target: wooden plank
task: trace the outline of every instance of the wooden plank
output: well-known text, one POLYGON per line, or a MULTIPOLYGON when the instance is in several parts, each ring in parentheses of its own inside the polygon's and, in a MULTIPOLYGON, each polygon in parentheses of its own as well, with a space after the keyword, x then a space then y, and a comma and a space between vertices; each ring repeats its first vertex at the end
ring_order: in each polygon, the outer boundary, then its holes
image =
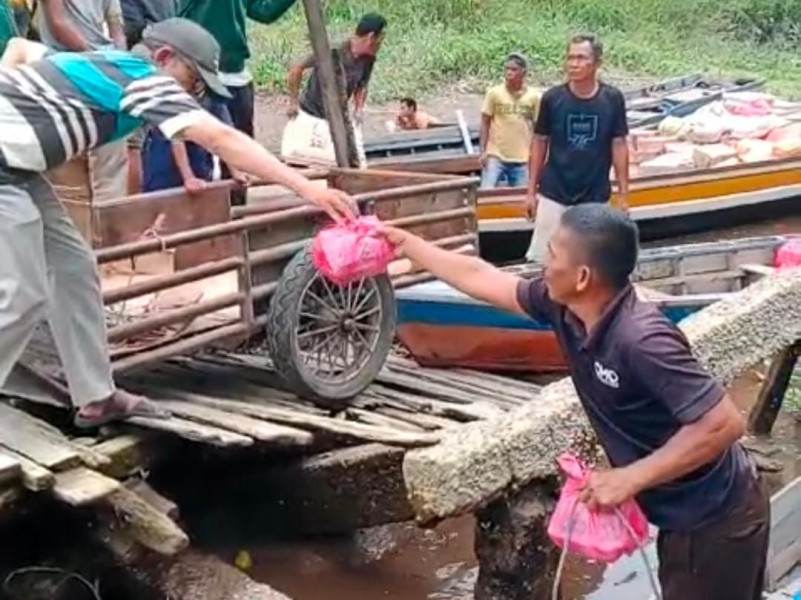
POLYGON ((769 591, 774 591, 782 579, 794 568, 801 563, 801 538, 799 534, 801 530, 801 476, 773 496, 771 504, 771 526, 766 577, 766 586, 769 591))
POLYGON ((56 470, 63 470, 78 466, 81 462, 80 456, 74 449, 43 434, 43 429, 32 422, 37 420, 0 402, 0 445, 26 457, 49 469, 56 470))
POLYGON ((178 519, 180 514, 178 505, 171 500, 163 496, 156 491, 142 479, 132 479, 124 483, 125 488, 135 493, 158 511, 174 520, 178 519))
POLYGON ((415 423, 395 418, 389 415, 381 414, 375 411, 359 408, 351 407, 346 410, 347 415, 355 417, 358 422, 385 427, 393 428, 402 431, 423 432, 432 429, 421 427, 415 423))
POLYGON ((9 450, 4 451, 19 462, 21 470, 21 478, 23 486, 30 491, 37 492, 52 488, 55 482, 55 478, 52 472, 26 457, 9 450))
POLYGON ((169 419, 157 419, 141 417, 135 417, 126 419, 125 423, 139 427, 167 433, 171 433, 190 441, 221 447, 250 447, 254 442, 253 438, 226 430, 174 417, 169 419))
POLYGON ((454 375, 448 371, 423 368, 409 368, 397 365, 389 365, 392 371, 413 377, 419 377, 430 382, 449 386, 487 401, 504 405, 505 408, 519 406, 522 400, 514 389, 506 386, 500 387, 497 383, 493 384, 482 381, 479 377, 471 378, 454 375))
POLYGON ((248 416, 306 429, 373 442, 412 447, 430 445, 438 441, 438 436, 430 433, 418 433, 404 432, 332 418, 296 412, 286 409, 267 407, 247 402, 222 399, 173 389, 169 390, 161 389, 159 393, 168 394, 172 398, 178 399, 248 416))
POLYGON ((94 469, 102 468, 108 465, 110 461, 108 457, 83 444, 73 442, 68 438, 57 428, 44 420, 38 419, 22 410, 12 407, 6 407, 13 412, 19 420, 29 426, 40 435, 56 443, 72 450, 77 453, 83 463, 87 466, 94 469))
POLYGON ((56 475, 53 490, 55 497, 71 506, 84 506, 98 501, 121 488, 121 484, 117 481, 85 467, 79 467, 56 475))
POLYGON ((771 364, 757 399, 749 415, 749 430, 758 435, 768 435, 771 431, 781 409, 786 391, 788 387, 801 350, 801 341, 784 349, 776 355, 771 364))
POLYGON ((400 401, 412 410, 417 410, 444 417, 453 418, 464 422, 487 419, 495 417, 505 412, 493 404, 486 402, 473 401, 469 403, 453 403, 446 400, 439 400, 433 395, 423 395, 412 390, 407 391, 395 389, 381 384, 373 384, 369 390, 370 394, 388 398, 400 401))
POLYGON ((151 550, 165 556, 174 556, 189 546, 189 539, 187 534, 180 529, 171 518, 130 489, 120 486, 107 495, 104 500, 112 509, 117 518, 117 524, 136 541, 151 550))
POLYGON ((460 422, 437 416, 428 414, 406 411, 391 407, 378 407, 377 412, 391 416, 401 420, 405 420, 411 423, 414 423, 427 430, 435 431, 442 429, 447 429, 459 426, 460 422))
POLYGON ((228 430, 251 437, 260 442, 286 446, 307 446, 313 442, 314 436, 307 431, 297 429, 283 425, 278 425, 223 410, 222 407, 211 407, 181 401, 159 400, 159 404, 176 415, 191 421, 195 421, 228 430))
POLYGON ((19 461, 8 452, 0 452, 0 484, 11 482, 18 478, 21 472, 21 466, 19 461))
POLYGON ((118 479, 122 479, 129 476, 147 463, 149 458, 145 449, 147 437, 143 435, 119 435, 94 446, 94 451, 104 455, 109 459, 109 464, 99 469, 104 474, 118 479))

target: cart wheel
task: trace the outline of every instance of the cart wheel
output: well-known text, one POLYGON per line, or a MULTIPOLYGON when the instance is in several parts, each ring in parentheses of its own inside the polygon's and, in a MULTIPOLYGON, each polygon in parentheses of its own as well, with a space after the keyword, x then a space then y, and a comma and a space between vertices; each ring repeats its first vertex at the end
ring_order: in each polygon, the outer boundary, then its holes
POLYGON ((357 396, 374 380, 384 363, 394 338, 396 319, 394 291, 388 276, 366 278, 341 287, 326 280, 314 267, 308 249, 296 255, 285 268, 268 310, 267 337, 271 357, 279 373, 297 394, 336 403, 357 396))

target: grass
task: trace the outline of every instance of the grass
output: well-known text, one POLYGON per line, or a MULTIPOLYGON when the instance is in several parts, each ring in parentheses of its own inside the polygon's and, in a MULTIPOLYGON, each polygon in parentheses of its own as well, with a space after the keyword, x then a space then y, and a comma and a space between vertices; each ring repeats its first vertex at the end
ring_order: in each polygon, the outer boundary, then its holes
MULTIPOLYGON (((430 95, 460 82, 475 92, 499 78, 503 55, 513 50, 525 52, 531 61, 530 74, 541 84, 559 79, 565 41, 571 33, 590 31, 601 35, 607 48, 606 72, 618 79, 660 78, 697 72, 724 77, 756 76, 766 78, 772 91, 793 98, 801 98, 801 0, 596 0, 325 0, 325 7, 330 37, 337 39, 345 37, 363 12, 379 11, 389 19, 389 30, 375 70, 371 90, 372 101, 387 101, 407 94, 430 95)), ((298 5, 279 22, 270 26, 251 25, 252 67, 258 84, 268 91, 283 91, 286 64, 310 50, 302 10, 298 5)))

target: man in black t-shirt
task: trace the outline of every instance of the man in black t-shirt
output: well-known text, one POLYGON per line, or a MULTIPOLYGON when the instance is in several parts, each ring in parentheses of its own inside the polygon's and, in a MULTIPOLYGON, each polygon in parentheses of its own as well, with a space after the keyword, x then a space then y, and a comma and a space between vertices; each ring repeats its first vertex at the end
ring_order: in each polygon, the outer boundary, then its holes
POLYGON ((567 83, 548 90, 542 98, 530 155, 530 174, 527 197, 527 208, 530 219, 535 219, 534 233, 526 258, 531 261, 543 261, 549 240, 558 226, 561 215, 568 207, 586 203, 607 203, 611 196, 610 169, 613 165, 619 188, 619 206, 628 211, 628 149, 626 141, 628 130, 624 97, 618 89, 599 81, 598 73, 603 57, 603 45, 593 36, 581 35, 573 38, 568 45, 565 67, 567 83))
POLYGON ((635 498, 650 522, 658 528, 659 577, 663 600, 760 600, 764 579, 770 527, 769 500, 739 439, 745 430, 741 415, 725 389, 697 361, 684 334, 653 304, 640 299, 630 280, 637 261, 638 237, 637 227, 626 215, 603 204, 586 203, 566 210, 550 242, 543 277, 525 279, 473 257, 446 251, 406 231, 385 227, 385 236, 407 259, 463 293, 493 306, 551 325, 566 359, 580 401, 612 467, 594 469, 583 486, 580 499, 594 510, 610 510, 635 498))

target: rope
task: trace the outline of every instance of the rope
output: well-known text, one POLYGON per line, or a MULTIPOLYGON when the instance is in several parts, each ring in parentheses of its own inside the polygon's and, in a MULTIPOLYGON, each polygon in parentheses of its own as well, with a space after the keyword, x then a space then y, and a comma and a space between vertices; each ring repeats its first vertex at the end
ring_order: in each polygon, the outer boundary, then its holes
MULTIPOLYGON (((551 595, 551 600, 559 600, 559 595, 564 568, 567 556, 575 526, 575 516, 579 501, 577 497, 570 511, 567 528, 567 533, 564 545, 561 551, 551 595)), ((653 599, 658 600, 662 599, 661 593, 657 584, 657 579, 646 554, 643 544, 638 544, 638 550, 644 562, 648 579, 654 594, 653 599)), ((636 543, 637 537, 631 525, 623 515, 619 508, 615 508, 614 512, 619 518, 627 532, 636 543)))
POLYGON ((42 574, 55 574, 64 576, 59 582, 56 587, 56 593, 66 581, 73 578, 89 590, 94 600, 102 600, 97 585, 94 585, 81 575, 77 573, 58 568, 33 566, 14 570, 8 574, 3 583, 3 592, 8 596, 12 598, 17 598, 19 597, 10 590, 10 583, 16 576, 35 573, 42 574))

